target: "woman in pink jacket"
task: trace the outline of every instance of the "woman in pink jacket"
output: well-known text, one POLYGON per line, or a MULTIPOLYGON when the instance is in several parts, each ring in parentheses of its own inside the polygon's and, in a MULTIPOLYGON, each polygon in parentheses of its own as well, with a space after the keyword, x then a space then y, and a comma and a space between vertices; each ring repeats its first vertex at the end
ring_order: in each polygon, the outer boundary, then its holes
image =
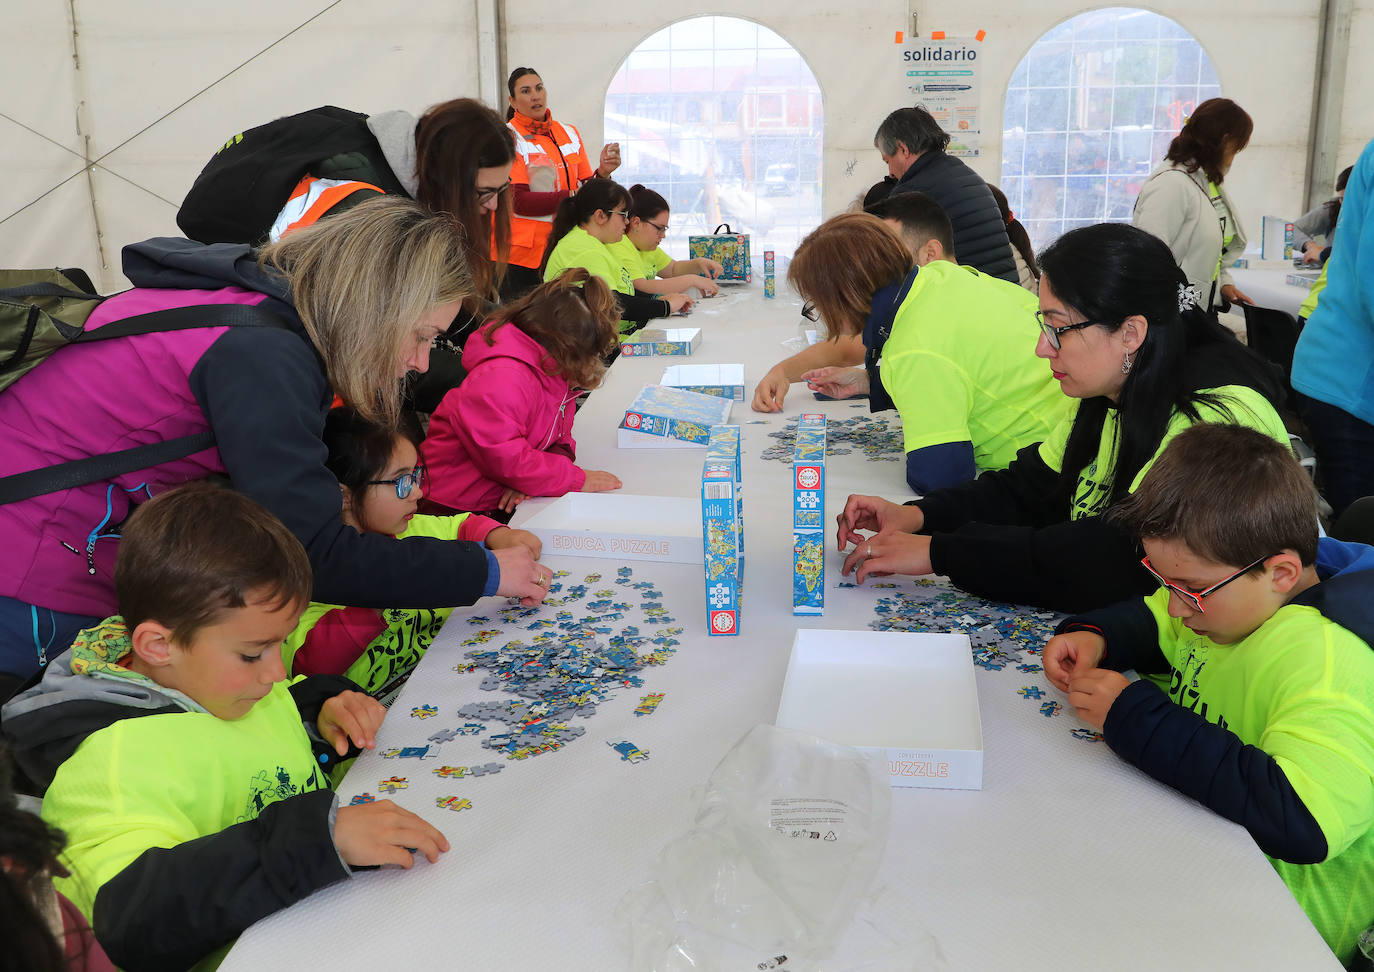
POLYGON ((597 492, 618 489, 622 482, 609 472, 582 469, 575 464, 575 442, 571 434, 578 396, 599 385, 606 369, 605 358, 615 347, 619 313, 612 292, 603 281, 576 267, 505 307, 466 341, 463 360, 469 374, 462 384, 448 393, 433 414, 422 454, 430 477, 429 499, 456 511, 510 511, 525 496, 560 496, 573 491, 597 492))

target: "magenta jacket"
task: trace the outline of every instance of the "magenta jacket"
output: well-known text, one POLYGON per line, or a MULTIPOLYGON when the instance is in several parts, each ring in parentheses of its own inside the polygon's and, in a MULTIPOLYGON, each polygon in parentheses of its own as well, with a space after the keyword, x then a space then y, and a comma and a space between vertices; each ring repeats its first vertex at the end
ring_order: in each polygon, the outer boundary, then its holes
POLYGON ((495 329, 494 343, 487 342, 493 325, 485 325, 468 338, 462 359, 468 374, 460 386, 449 392, 433 415, 422 453, 430 476, 427 496, 456 510, 479 511, 494 509, 507 486, 533 496, 559 496, 582 489, 586 474, 575 465, 575 443, 572 432, 577 394, 561 374, 547 374, 556 367, 540 344, 510 323, 495 329))
MULTIPOLYGON (((172 238, 147 241, 124 248, 124 270, 136 288, 102 302, 87 322, 89 329, 131 315, 174 306, 223 303, 260 304, 284 317, 288 328, 208 327, 64 347, 0 394, 0 476, 211 430, 217 445, 192 456, 118 478, 0 506, 0 595, 61 612, 102 618, 116 613, 112 574, 120 526, 135 505, 175 485, 216 474, 227 475, 233 486, 273 512, 302 542, 314 568, 315 600, 369 607, 443 607, 467 604, 495 590, 500 575, 480 544, 419 538, 400 540, 358 532, 342 524, 339 486, 327 467, 321 432, 332 395, 323 365, 295 313, 282 280, 263 273, 248 246, 197 243, 172 238)), ((15 646, 0 646, 2 660, 15 646)))

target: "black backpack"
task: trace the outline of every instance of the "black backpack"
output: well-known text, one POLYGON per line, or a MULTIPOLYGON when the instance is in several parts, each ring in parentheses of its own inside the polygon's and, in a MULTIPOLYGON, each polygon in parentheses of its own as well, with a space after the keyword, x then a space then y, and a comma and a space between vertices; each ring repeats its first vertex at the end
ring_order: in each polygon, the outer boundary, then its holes
MULTIPOLYGON (((89 277, 81 270, 0 270, 0 393, 61 347, 156 332, 220 326, 291 327, 283 318, 263 308, 244 304, 191 305, 147 313, 111 322, 87 333, 84 328, 88 316, 106 298, 94 293, 89 277)), ((0 477, 0 506, 52 492, 98 482, 188 456, 214 446, 214 433, 207 431, 2 477, 0 477)))
POLYGON ((356 153, 376 170, 379 188, 388 193, 402 192, 366 123, 368 115, 332 106, 324 106, 274 120, 233 136, 220 148, 197 177, 178 212, 176 222, 187 237, 201 242, 262 243, 293 189, 307 173, 321 175, 314 167, 323 160, 347 153, 356 153))

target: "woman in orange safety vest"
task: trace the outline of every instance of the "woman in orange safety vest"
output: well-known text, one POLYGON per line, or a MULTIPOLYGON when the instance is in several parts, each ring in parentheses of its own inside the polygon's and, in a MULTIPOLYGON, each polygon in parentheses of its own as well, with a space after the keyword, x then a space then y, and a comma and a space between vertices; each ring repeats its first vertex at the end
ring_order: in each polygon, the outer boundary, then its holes
POLYGON ((538 73, 529 67, 517 67, 508 78, 509 105, 506 122, 515 137, 515 160, 511 175, 512 212, 509 264, 503 294, 509 298, 530 290, 541 282, 539 269, 558 204, 591 177, 609 178, 620 164, 619 144, 610 142, 602 148, 596 170, 592 170, 581 135, 573 125, 555 121, 547 108, 545 87, 538 73))

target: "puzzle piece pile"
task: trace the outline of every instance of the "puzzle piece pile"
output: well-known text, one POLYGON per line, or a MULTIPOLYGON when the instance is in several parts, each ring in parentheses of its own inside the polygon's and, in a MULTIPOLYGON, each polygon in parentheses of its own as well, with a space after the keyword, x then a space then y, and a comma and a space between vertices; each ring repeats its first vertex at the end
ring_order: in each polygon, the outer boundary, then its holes
POLYGON ((999 671, 1012 664, 1021 672, 1039 671, 1039 666, 1023 655, 1038 656, 1062 616, 1051 612, 998 604, 962 592, 947 585, 925 578, 917 578, 914 591, 903 591, 880 598, 875 608, 878 617, 869 623, 870 628, 883 631, 964 633, 969 637, 973 650, 974 664, 986 669, 999 671))
MULTIPOLYGON (((827 418, 826 427, 827 435, 826 456, 849 455, 856 449, 862 451, 868 461, 898 461, 904 458, 904 444, 900 421, 894 417, 864 415, 846 419, 827 418)), ((777 441, 776 445, 770 446, 761 453, 761 459, 793 462, 798 419, 794 415, 780 431, 770 432, 769 436, 777 441)))

